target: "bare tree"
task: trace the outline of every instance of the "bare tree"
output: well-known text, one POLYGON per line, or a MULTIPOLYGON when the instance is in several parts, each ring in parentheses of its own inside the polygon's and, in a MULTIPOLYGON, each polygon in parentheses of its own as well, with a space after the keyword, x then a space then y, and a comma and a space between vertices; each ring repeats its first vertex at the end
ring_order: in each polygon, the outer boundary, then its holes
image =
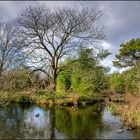
POLYGON ((17 46, 18 29, 15 25, 14 22, 4 22, 1 17, 0 20, 0 77, 4 71, 13 67, 15 63, 17 55, 18 53, 19 55, 19 48, 17 46))
MULTIPOLYGON (((68 55, 72 52, 78 47, 82 44, 86 44, 86 46, 93 45, 95 42, 100 40, 104 38, 104 35, 102 31, 103 30, 98 27, 98 22, 102 15, 101 11, 97 11, 93 9, 89 9, 81 6, 80 10, 69 8, 55 8, 51 11, 50 9, 45 6, 41 5, 37 5, 33 6, 29 6, 22 10, 20 14, 17 19, 18 22, 21 27, 21 31, 23 35, 27 37, 27 40, 31 43, 30 48, 35 48, 33 49, 37 51, 32 52, 32 57, 38 62, 40 67, 35 68, 44 72, 50 77, 53 91, 56 91, 56 80, 59 73, 62 69, 62 68, 59 64, 59 63, 64 57, 64 56, 68 55)), ((35 65, 32 66, 35 67, 35 65)), ((30 55, 31 57, 31 52, 30 55)))

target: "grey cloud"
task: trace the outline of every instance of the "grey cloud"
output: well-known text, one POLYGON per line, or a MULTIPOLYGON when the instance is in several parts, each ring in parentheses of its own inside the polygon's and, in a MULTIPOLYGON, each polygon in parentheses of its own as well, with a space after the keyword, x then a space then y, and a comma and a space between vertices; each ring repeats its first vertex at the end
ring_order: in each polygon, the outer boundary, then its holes
MULTIPOLYGON (((90 1, 86 2, 82 1, 83 4, 96 9, 99 10, 99 9, 103 11, 104 15, 102 19, 102 22, 105 26, 105 33, 107 41, 111 46, 112 47, 108 49, 111 51, 112 55, 110 55, 105 61, 104 59, 104 64, 109 66, 112 67, 112 72, 114 69, 111 62, 114 58, 115 54, 118 53, 119 48, 120 44, 124 42, 125 41, 129 41, 131 38, 140 37, 140 20, 139 16, 140 12, 140 1, 114 1, 116 2, 110 1, 90 1)), ((16 14, 24 7, 28 4, 34 4, 35 2, 23 1, 25 2, 8 1, 2 2, 1 0, 0 5, 0 13, 6 17, 16 17, 16 14)), ((51 8, 52 7, 58 7, 69 6, 78 8, 78 7, 80 3, 75 1, 49 1, 45 2, 45 1, 40 2, 43 3, 47 5, 51 8)))
MULTIPOLYGON (((112 67, 112 65, 111 61, 114 59, 116 53, 118 53, 119 47, 121 43, 128 41, 133 38, 140 37, 140 20, 139 16, 140 10, 140 2, 124 1, 123 3, 122 1, 116 2, 106 2, 108 1, 102 2, 101 1, 99 2, 93 3, 93 6, 98 7, 103 10, 104 14, 103 20, 105 27, 106 25, 105 32, 108 43, 109 42, 113 48, 109 49, 113 54, 108 57, 108 58, 104 60, 104 65, 111 66, 112 68, 112 71, 116 69, 112 67)), ((90 2, 89 5, 92 5, 92 2, 90 2)))

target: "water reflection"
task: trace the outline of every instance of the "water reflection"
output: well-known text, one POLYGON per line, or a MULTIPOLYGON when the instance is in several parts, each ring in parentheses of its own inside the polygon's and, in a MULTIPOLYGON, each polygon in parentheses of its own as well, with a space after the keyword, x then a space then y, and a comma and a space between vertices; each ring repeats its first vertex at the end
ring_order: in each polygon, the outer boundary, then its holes
POLYGON ((43 109, 39 107, 35 106, 21 106, 17 104, 15 105, 11 105, 10 107, 6 108, 0 108, 0 139, 4 139, 4 138, 8 139, 12 138, 13 139, 19 138, 26 139, 63 139, 70 138, 74 139, 81 138, 89 138, 87 139, 94 138, 107 138, 105 139, 112 138, 118 138, 116 139, 123 138, 128 139, 128 138, 132 139, 137 138, 140 136, 137 132, 136 135, 135 135, 125 130, 124 133, 119 134, 118 135, 117 130, 121 124, 118 117, 112 116, 108 110, 106 109, 104 105, 98 104, 95 105, 82 108, 61 107, 57 108, 53 107, 54 108, 49 108, 43 109))
POLYGON ((62 132, 69 138, 96 138, 96 131, 98 127, 102 127, 101 118, 102 120, 101 114, 102 106, 96 105, 91 107, 81 108, 74 110, 70 108, 65 108, 56 110, 56 125, 57 129, 58 129, 62 132))

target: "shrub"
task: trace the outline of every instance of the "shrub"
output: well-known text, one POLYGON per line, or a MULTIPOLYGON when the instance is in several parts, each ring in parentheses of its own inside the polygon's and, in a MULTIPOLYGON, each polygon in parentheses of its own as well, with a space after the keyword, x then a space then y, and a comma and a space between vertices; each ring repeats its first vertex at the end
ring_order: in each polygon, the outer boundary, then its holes
POLYGON ((123 75, 118 73, 113 73, 110 77, 109 83, 110 81, 110 86, 111 90, 115 92, 124 93, 125 91, 125 80, 123 75))

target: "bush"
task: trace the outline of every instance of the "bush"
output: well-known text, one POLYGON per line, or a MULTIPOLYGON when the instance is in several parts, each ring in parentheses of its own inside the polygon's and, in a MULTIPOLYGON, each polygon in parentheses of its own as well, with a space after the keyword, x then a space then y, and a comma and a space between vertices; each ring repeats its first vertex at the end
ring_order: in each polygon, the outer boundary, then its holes
POLYGON ((105 74, 104 68, 100 66, 96 66, 94 63, 92 66, 88 67, 87 66, 83 67, 83 65, 81 66, 80 62, 77 62, 73 64, 74 65, 70 67, 72 68, 66 68, 64 71, 60 72, 60 73, 57 79, 57 91, 60 92, 73 92, 88 93, 99 93, 103 91, 103 90, 108 88, 108 80, 106 75, 105 74))
POLYGON ((125 78, 125 84, 126 92, 132 93, 133 94, 138 95, 138 85, 139 87, 138 83, 137 74, 137 69, 133 69, 135 68, 128 70, 123 73, 123 74, 125 78))
POLYGON ((12 92, 18 91, 22 90, 21 91, 29 89, 33 89, 34 88, 36 89, 41 88, 45 84, 47 84, 43 82, 47 82, 45 80, 41 80, 39 76, 39 74, 35 73, 30 73, 32 72, 26 69, 20 68, 19 69, 15 69, 13 70, 7 71, 4 73, 3 74, 0 78, 0 89, 1 91, 5 91, 12 92))
POLYGON ((110 87, 113 92, 115 92, 124 93, 125 91, 125 78, 124 80, 125 76, 124 78, 123 74, 117 73, 113 73, 110 77, 109 83, 110 81, 110 87))

